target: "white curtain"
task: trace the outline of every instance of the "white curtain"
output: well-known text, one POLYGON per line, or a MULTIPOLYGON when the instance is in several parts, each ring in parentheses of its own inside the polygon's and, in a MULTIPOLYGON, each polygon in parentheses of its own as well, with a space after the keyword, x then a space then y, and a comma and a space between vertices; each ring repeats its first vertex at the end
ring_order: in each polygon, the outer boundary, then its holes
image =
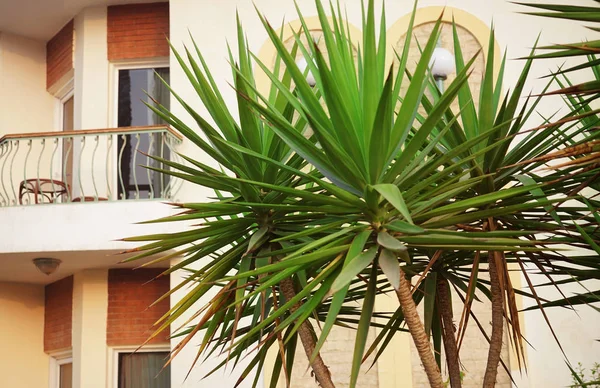
POLYGON ((169 356, 169 352, 139 352, 137 353, 121 353, 119 356, 119 384, 118 388, 170 388, 170 365, 163 368, 169 356))

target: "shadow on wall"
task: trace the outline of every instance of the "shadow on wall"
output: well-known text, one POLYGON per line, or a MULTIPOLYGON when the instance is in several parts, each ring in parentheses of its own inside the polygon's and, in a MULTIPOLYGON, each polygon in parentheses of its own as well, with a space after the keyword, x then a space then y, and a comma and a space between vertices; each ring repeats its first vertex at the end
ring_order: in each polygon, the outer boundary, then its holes
POLYGON ((2 315, 4 319, 11 318, 10 315, 11 308, 18 306, 33 310, 44 306, 44 285, 7 282, 0 282, 0 309, 3 311, 2 315))

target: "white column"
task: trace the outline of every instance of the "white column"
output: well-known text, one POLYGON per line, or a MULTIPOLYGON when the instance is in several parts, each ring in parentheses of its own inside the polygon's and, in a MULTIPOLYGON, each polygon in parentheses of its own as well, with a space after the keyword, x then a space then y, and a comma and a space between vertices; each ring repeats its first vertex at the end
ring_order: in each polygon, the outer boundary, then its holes
MULTIPOLYGON (((75 18, 74 24, 75 32, 74 91, 74 129, 78 130, 87 129, 100 129, 109 127, 108 122, 109 64, 107 57, 107 7, 89 7, 80 12, 75 18)), ((106 197, 105 183, 107 179, 104 171, 97 169, 106 162, 101 162, 106 154, 106 139, 100 139, 99 155, 96 155, 96 168, 92 169, 92 148, 97 145, 95 137, 89 136, 85 138, 75 138, 73 144, 73 175, 72 196, 96 196, 96 188, 100 197, 106 197)), ((113 149, 113 156, 117 151, 113 149)))
POLYGON ((91 7, 85 9, 75 17, 75 59, 74 63, 75 73, 75 112, 74 123, 75 129, 85 129, 108 128, 109 72, 107 54, 107 7, 91 7))
POLYGON ((108 297, 108 269, 90 269, 75 274, 73 292, 73 322, 72 335, 73 357, 73 388, 107 388, 107 345, 106 340, 108 297))

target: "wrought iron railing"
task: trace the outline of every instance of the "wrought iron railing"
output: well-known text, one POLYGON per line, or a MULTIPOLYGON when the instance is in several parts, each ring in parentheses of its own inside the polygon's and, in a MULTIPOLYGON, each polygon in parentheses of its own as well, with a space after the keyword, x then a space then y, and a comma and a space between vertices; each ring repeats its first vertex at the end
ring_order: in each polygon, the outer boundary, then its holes
POLYGON ((181 162, 174 148, 182 141, 182 136, 166 126, 138 127, 19 134, 11 134, 0 138, 0 207, 47 203, 62 203, 140 199, 171 199, 182 182, 170 176, 147 168, 169 169, 166 165, 155 160, 152 156, 181 162))

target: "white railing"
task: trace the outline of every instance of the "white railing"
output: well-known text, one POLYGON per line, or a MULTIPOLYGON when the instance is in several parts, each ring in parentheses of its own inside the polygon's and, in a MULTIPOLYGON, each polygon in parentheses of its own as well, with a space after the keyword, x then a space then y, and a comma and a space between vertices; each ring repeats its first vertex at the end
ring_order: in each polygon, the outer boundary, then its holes
POLYGON ((174 148, 182 141, 182 136, 166 126, 135 127, 5 135, 0 140, 0 207, 48 203, 64 203, 119 200, 172 199, 182 182, 170 176, 144 167, 149 166, 161 169, 170 169, 165 165, 155 160, 152 156, 181 162, 174 148))

